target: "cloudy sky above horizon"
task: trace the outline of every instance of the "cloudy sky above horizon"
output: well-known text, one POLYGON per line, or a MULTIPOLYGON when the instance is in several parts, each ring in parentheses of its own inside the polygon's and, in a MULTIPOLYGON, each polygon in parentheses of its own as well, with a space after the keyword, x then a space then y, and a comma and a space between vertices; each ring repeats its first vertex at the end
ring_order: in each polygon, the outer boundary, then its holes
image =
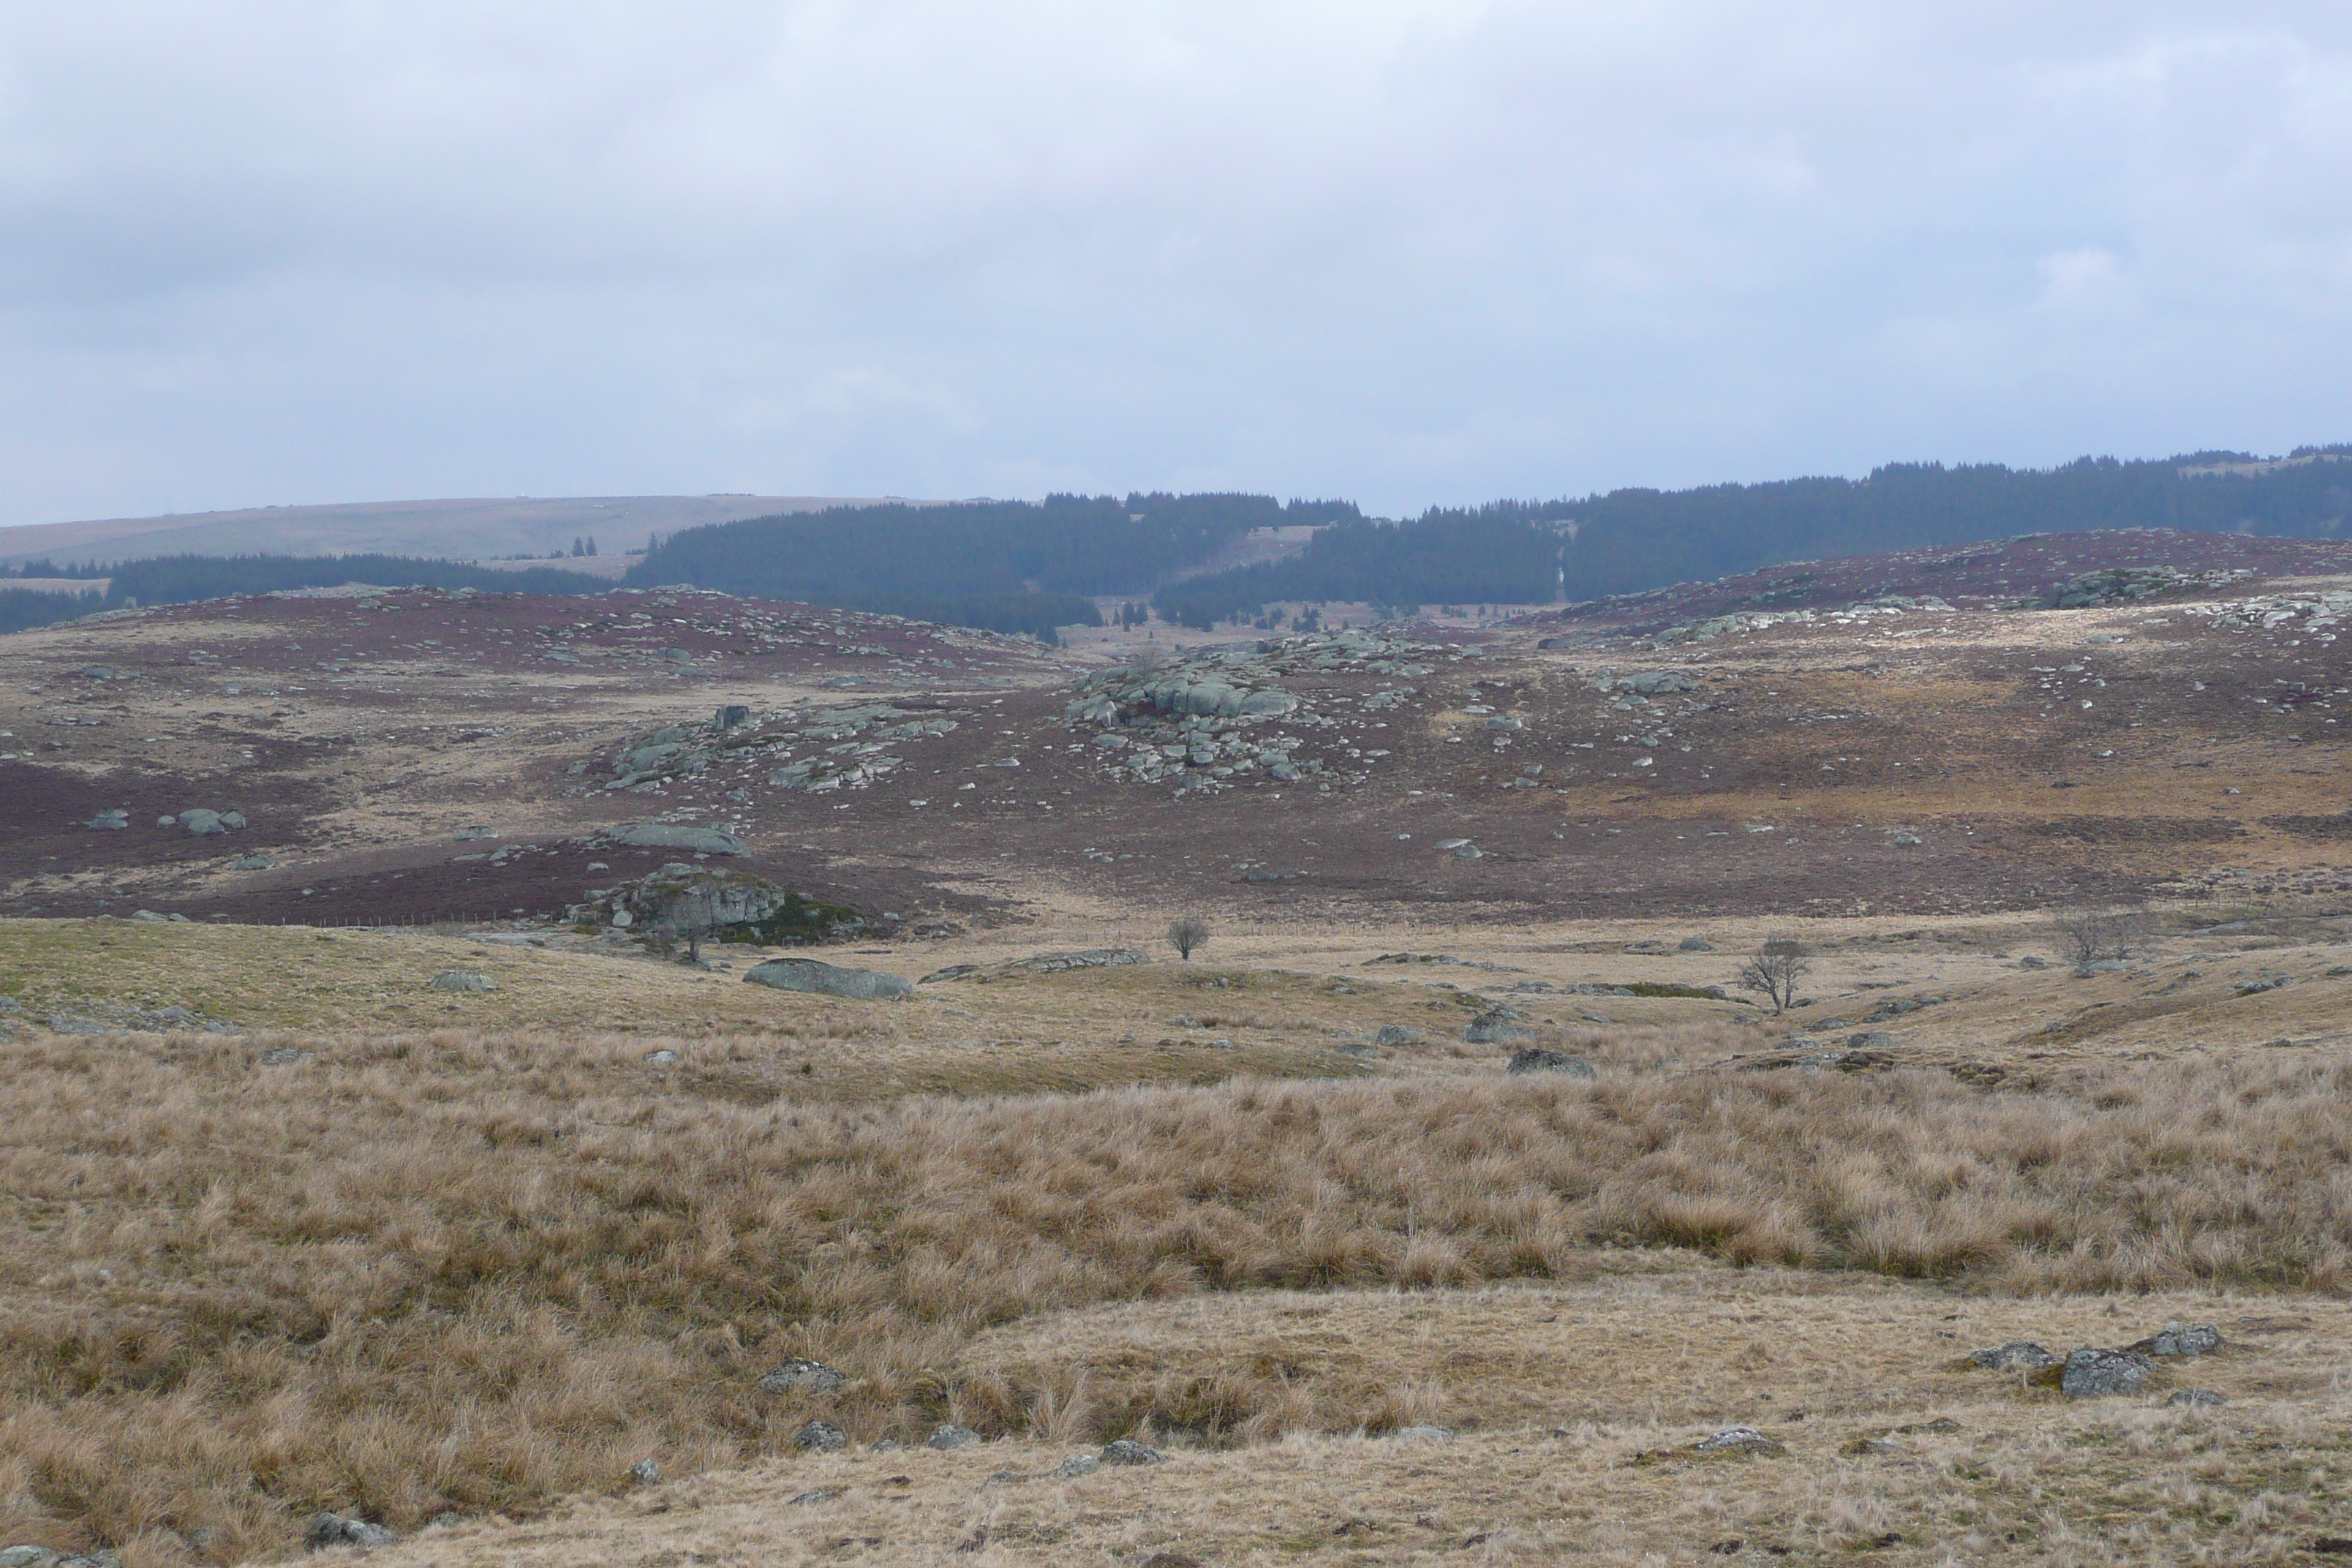
POLYGON ((819 3, 244 0, 236 5, 84 0, 0 16, 0 524, 268 504, 436 496, 696 493, 965 496, 1166 488, 1349 496, 1390 515, 1436 503, 1864 470, 1886 459, 2051 461, 2352 440, 2352 10, 2316 4, 1517 4, 1493 0, 819 3))

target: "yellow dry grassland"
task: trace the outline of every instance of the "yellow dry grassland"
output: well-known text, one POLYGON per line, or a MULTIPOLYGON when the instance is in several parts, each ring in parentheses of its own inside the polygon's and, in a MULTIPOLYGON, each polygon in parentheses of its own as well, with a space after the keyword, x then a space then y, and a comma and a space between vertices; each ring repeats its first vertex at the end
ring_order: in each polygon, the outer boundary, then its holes
POLYGON ((1648 1270, 1587 1282, 1443 1292, 1276 1292, 1051 1315, 974 1342, 971 1356, 1008 1378, 1057 1375, 1066 1396, 1031 1433, 952 1452, 866 1447, 562 1506, 529 1524, 436 1530, 377 1559, 389 1564, 530 1568, 578 1562, 1142 1563, 1169 1553, 1204 1563, 2142 1563, 2300 1561, 2312 1542, 2352 1529, 2352 1501, 2341 1481, 2351 1410, 2337 1383, 2347 1336, 2338 1302, 2204 1293, 2094 1300, 1987 1299, 1841 1276, 1713 1268, 1655 1259, 1648 1270), (1309 1418, 1241 1447, 1211 1447, 1139 1426, 1164 1446, 1165 1463, 1061 1477, 1061 1461, 1086 1447, 1094 1411, 1138 1388, 1270 1357, 1311 1405, 1328 1381, 1388 1402, 1423 1428, 1364 1428, 1309 1418), (2073 1404, 2015 1375, 1960 1367, 1957 1350, 2026 1336, 2061 1344, 2111 1342, 2169 1319, 2217 1322, 2229 1343, 2166 1381, 2224 1394, 2228 1405, 2169 1407, 2166 1398, 2073 1404), (1673 1453, 1733 1423, 1752 1425, 1782 1453, 1673 1453))
POLYGON ((1776 1019, 1747 1001, 1634 992, 1721 979, 1767 924, 1721 926, 1715 952, 1680 952, 1653 928, 1500 930, 1401 964, 1369 933, 1273 930, 1221 934, 1221 962, 1024 973, 1003 936, 923 956, 982 966, 893 1005, 785 994, 672 963, 455 936, 96 921, 0 924, 0 1543, 118 1551, 128 1568, 285 1557, 320 1510, 381 1521, 409 1539, 387 1562, 908 1560, 1097 1562, 1175 1551, 1206 1563, 1486 1558, 1697 1561, 1717 1546, 1774 1560, 2257 1561, 2341 1528, 2343 1291, 2352 1285, 2352 1042, 2341 1038, 2352 980, 2332 924, 2297 916, 2201 936, 2166 927, 2122 970, 2018 967, 2048 933, 2018 922, 1822 922, 1812 1005, 1776 1019), (1978 1344, 2120 1345, 2175 1321, 2217 1323, 2222 1353, 2160 1367, 2143 1396, 2085 1404, 1954 1361, 1978 1344), (1636 1458, 1738 1422, 1767 1431, 1784 1456, 1636 1458), (1055 1479, 1068 1452, 1133 1436, 1166 1448, 1167 1464, 1055 1479), (798 1356, 841 1369, 838 1391, 762 1392, 760 1373, 798 1356), (74 1031, 173 1005, 236 1027, 74 1031), (1475 1044, 1464 1026, 1498 999, 1519 1010, 1518 1037, 1475 1044), (1592 1075, 1506 1070, 1526 1044, 1580 1057, 1592 1075), (800 1456, 793 1435, 817 1418, 847 1433, 843 1455, 800 1456), (919 1447, 945 1421, 987 1440, 950 1455, 919 1447), (454 968, 490 976, 495 992, 431 991, 454 968), (2193 1385, 2231 1403, 2176 1410, 2162 1401, 2193 1385), (633 1486, 642 1458, 673 1483, 633 1486))

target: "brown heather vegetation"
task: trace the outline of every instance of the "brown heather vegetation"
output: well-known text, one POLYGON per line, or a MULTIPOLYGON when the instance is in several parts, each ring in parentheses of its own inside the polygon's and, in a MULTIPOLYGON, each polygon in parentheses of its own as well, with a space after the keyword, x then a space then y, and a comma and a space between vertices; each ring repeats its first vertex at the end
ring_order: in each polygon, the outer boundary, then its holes
POLYGON ((667 1074, 641 1064, 649 1039, 540 1034, 299 1037, 306 1060, 258 1065, 274 1037, 36 1038, 0 1058, 6 1209, 0 1216, 0 1537, 126 1545, 126 1562, 278 1553, 310 1510, 352 1510, 408 1530, 441 1511, 530 1513, 563 1493, 612 1489, 630 1461, 652 1454, 675 1474, 775 1453, 814 1406, 752 1389, 758 1372, 795 1354, 839 1364, 854 1382, 824 1409, 859 1437, 917 1439, 938 1419, 1073 1442, 1146 1424, 1213 1444, 1412 1420, 1412 1397, 1301 1400, 1274 1364, 1090 1405, 1030 1349, 1017 1375, 967 1362, 975 1335, 1058 1310, 1224 1291, 1573 1280, 1643 1265, 1614 1248, 1687 1247, 1733 1265, 1845 1268, 2011 1294, 2224 1287, 2341 1289, 2352 1234, 2352 1059, 2334 1051, 2086 1067, 2078 1083, 2031 1095, 1970 1087, 1942 1074, 1744 1073, 1726 1065, 1732 1032, 1693 1026, 1570 1037, 1601 1066, 1598 1081, 1501 1075, 1498 1060, 1431 1057, 1418 1077, 1117 1089, 1074 1096, 842 1103, 812 1092, 750 1104, 709 1062, 777 1049, 773 1041, 698 1040, 667 1074))

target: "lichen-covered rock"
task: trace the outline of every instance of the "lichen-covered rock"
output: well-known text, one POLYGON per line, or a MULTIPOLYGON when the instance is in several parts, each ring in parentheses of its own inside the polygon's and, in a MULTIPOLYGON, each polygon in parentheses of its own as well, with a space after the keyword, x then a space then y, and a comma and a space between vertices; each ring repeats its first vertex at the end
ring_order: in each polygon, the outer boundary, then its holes
POLYGON ((2223 1342, 2216 1328, 2210 1324, 2168 1323, 2156 1334, 2125 1347, 2128 1351, 2154 1358, 2195 1356, 2211 1353, 2221 1348, 2223 1342))
POLYGON ((488 976, 474 972, 450 971, 436 975, 428 984, 428 989, 444 992, 489 992, 499 989, 496 982, 488 976))
POLYGON ((809 1392, 826 1393, 836 1391, 846 1385, 846 1377, 839 1371, 820 1362, 796 1357, 784 1363, 763 1374, 757 1380, 756 1386, 769 1393, 809 1392))
POLYGON ((2017 1369, 2033 1371, 2058 1364, 2061 1359, 2038 1342, 2016 1340, 1990 1348, 1975 1351, 1966 1359, 1969 1365, 1978 1368, 2004 1371, 2017 1369))
POLYGON ((2085 1347, 2071 1352, 2065 1361, 2060 1381, 2061 1393, 2069 1399, 2122 1396, 2138 1394, 2144 1388, 2152 1370, 2152 1363, 2146 1355, 2128 1351, 2085 1347))
POLYGON ((1166 1457, 1164 1453, 1124 1437, 1108 1443, 1100 1450, 1099 1458, 1104 1465, 1125 1466, 1140 1466, 1162 1463, 1166 1457))
POLYGON ((977 1445, 982 1441, 980 1435, 969 1427, 951 1423, 942 1425, 936 1428, 927 1440, 926 1447, 934 1450, 950 1451, 977 1445))
POLYGON ((305 1543, 312 1552, 345 1546, 370 1548, 394 1544, 398 1539, 394 1532, 381 1525, 329 1512, 322 1512, 313 1517, 305 1532, 305 1543))
POLYGON ((632 823, 612 829, 606 836, 610 842, 634 847, 665 848, 726 856, 740 856, 746 850, 742 840, 719 829, 674 824, 632 823))
POLYGON ((1507 1043, 1522 1037, 1524 1033, 1518 1026, 1524 1016, 1510 1007, 1496 1005, 1477 1014, 1466 1028, 1464 1037, 1465 1042, 1473 1044, 1495 1044, 1507 1043))
POLYGON ((1517 1075, 1538 1072, 1557 1072, 1579 1079, 1591 1079, 1596 1077, 1595 1069, 1588 1060, 1570 1054, 1536 1047, 1526 1047, 1513 1054, 1507 1068, 1508 1074, 1517 1075))
POLYGON ((845 1431, 832 1423, 821 1420, 812 1420, 794 1433, 793 1441, 796 1447, 806 1451, 829 1453, 841 1451, 847 1447, 848 1438, 845 1431))
POLYGON ((1780 1456, 1788 1452, 1783 1445, 1750 1426, 1739 1425, 1721 1429, 1690 1446, 1693 1451, 1702 1453, 1744 1453, 1763 1456, 1780 1456))

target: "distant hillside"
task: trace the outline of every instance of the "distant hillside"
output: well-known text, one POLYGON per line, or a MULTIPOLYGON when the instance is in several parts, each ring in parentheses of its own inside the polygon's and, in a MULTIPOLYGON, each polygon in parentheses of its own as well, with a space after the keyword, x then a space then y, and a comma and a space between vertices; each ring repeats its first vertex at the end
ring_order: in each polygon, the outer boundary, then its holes
POLYGON ((455 499, 275 507, 0 528, 0 566, 39 558, 98 563, 168 555, 324 554, 367 553, 473 559, 514 555, 550 556, 563 553, 575 538, 595 537, 604 553, 641 548, 652 535, 740 518, 874 504, 856 499, 734 495, 698 496, 455 499))
POLYGON ((181 604, 247 595, 331 586, 351 583, 547 595, 598 594, 612 586, 607 581, 583 574, 544 568, 502 570, 454 562, 369 554, 327 556, 180 556, 130 562, 91 584, 95 592, 85 595, 8 587, 0 576, 0 633, 28 629, 106 610, 181 604))

